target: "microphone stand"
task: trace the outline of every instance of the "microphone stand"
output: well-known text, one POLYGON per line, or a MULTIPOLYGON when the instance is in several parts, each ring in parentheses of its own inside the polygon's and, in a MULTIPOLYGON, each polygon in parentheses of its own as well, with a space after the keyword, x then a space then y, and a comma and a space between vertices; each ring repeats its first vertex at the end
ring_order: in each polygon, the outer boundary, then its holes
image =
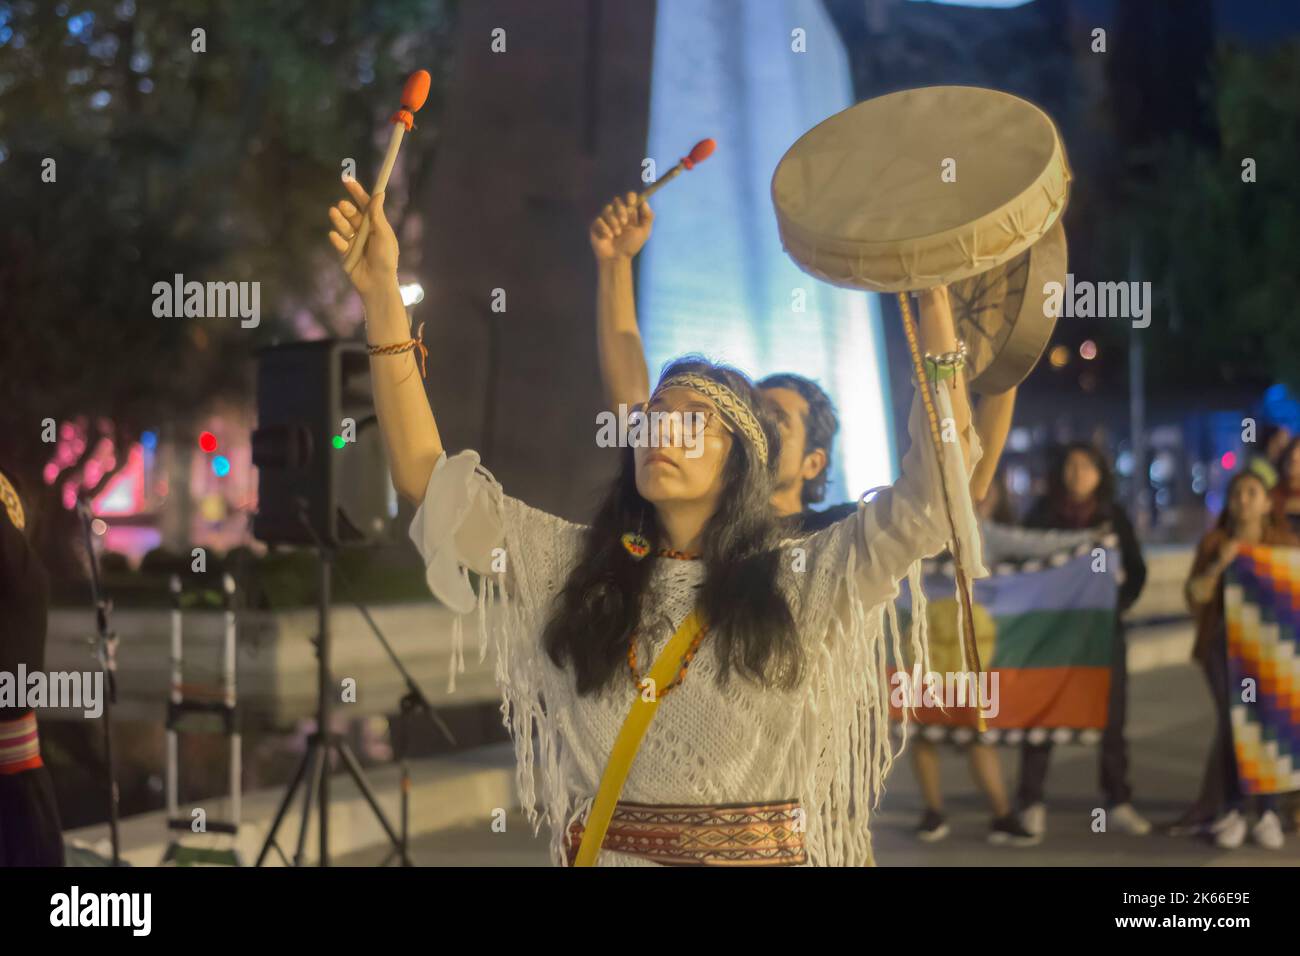
MULTIPOLYGON (((400 699, 400 715, 396 738, 396 748, 400 771, 400 783, 401 813, 399 842, 380 865, 387 866, 396 854, 404 866, 413 866, 409 854, 409 804, 411 781, 407 754, 408 748, 410 716, 417 711, 422 711, 454 747, 456 742, 454 736, 384 639, 382 634, 371 621, 372 627, 400 672, 405 676, 408 692, 400 699)), ((370 615, 363 610, 369 620, 370 615)))
POLYGON ((112 741, 111 726, 112 705, 116 703, 116 661, 117 635, 110 629, 109 620, 113 602, 102 594, 98 559, 95 551, 90 504, 79 494, 77 509, 82 523, 89 562, 92 601, 95 608, 98 639, 95 645, 95 656, 104 675, 107 692, 103 707, 104 744, 109 786, 109 823, 112 852, 112 866, 119 867, 123 865, 120 853, 119 818, 119 792, 112 741))

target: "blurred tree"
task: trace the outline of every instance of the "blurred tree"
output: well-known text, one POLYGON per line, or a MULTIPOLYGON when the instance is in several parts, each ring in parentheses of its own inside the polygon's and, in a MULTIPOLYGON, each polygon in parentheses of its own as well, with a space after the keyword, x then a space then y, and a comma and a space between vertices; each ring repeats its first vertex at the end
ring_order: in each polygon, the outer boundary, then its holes
POLYGON ((172 0, 165 4, 119 0, 0 2, 0 304, 0 457, 43 497, 33 503, 35 536, 52 567, 66 571, 72 515, 59 504, 59 488, 82 467, 99 442, 92 432, 83 457, 48 483, 41 478, 54 449, 41 441, 41 421, 84 417, 114 444, 117 464, 89 489, 100 491, 126 462, 126 451, 144 430, 167 424, 178 441, 191 440, 191 422, 212 399, 252 391, 252 351, 276 336, 348 332, 347 321, 328 321, 347 290, 326 239, 325 207, 341 195, 339 178, 349 157, 363 183, 373 174, 404 76, 422 66, 434 74, 430 100, 419 117, 423 135, 408 138, 402 153, 412 189, 428 169, 449 65, 455 0, 228 0, 172 0), (157 318, 152 287, 179 274, 187 280, 260 282, 261 325, 244 330, 237 318, 157 318))
POLYGON ((1223 45, 1216 56, 1212 97, 1219 143, 1179 136, 1148 148, 1143 164, 1152 174, 1132 175, 1123 185, 1107 219, 1105 247, 1113 257, 1106 274, 1124 276, 1132 239, 1140 246, 1144 275, 1152 278, 1158 312, 1150 328, 1148 373, 1153 387, 1189 387, 1217 384, 1261 386, 1278 381, 1300 390, 1300 322, 1295 321, 1300 282, 1295 253, 1300 247, 1300 181, 1294 174, 1300 150, 1300 42, 1292 40, 1263 51, 1223 45), (1254 181, 1244 181, 1244 162, 1252 159, 1254 181))

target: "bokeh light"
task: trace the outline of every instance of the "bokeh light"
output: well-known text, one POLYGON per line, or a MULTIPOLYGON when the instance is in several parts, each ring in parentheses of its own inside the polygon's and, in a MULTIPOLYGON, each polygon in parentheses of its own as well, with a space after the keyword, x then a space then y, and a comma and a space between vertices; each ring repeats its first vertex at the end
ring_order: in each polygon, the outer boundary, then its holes
POLYGON ((199 437, 199 444, 201 449, 205 452, 209 453, 214 452, 218 446, 217 438, 210 432, 204 431, 199 437))
POLYGON ((219 477, 225 477, 230 471, 231 466, 229 461, 224 455, 217 455, 212 460, 212 468, 214 473, 219 477))
POLYGON ((399 285, 399 292, 404 307, 410 307, 423 301, 424 297, 424 291, 421 285, 417 282, 399 285))

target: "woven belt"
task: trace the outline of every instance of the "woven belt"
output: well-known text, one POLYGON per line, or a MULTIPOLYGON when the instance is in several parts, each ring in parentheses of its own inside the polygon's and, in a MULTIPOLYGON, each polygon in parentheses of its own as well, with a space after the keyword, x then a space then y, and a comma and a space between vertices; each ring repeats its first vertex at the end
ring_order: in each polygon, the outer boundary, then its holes
MULTIPOLYGON (((634 855, 665 865, 724 866, 786 866, 806 864, 802 821, 798 801, 749 805, 710 806, 706 805, 680 806, 638 804, 619 801, 601 847, 605 850, 634 855)), ((585 827, 576 821, 569 830, 568 863, 572 866, 585 827)))
POLYGON ((35 712, 31 712, 21 718, 11 721, 0 721, 0 774, 9 775, 44 766, 40 754, 35 712))

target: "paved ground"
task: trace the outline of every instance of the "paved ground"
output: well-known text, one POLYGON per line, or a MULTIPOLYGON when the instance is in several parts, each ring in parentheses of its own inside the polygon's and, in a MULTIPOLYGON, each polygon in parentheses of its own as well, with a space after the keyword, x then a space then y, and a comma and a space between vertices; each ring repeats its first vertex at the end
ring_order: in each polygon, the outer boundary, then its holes
MULTIPOLYGON (((1064 746, 1056 750, 1048 788, 1048 834, 1042 846, 1021 850, 991 847, 984 840, 989 816, 969 777, 964 758, 955 752, 944 762, 944 778, 952 836, 937 845, 923 845, 912 838, 910 832, 922 808, 909 765, 897 764, 873 827, 879 864, 900 866, 1129 866, 1300 865, 1300 835, 1290 831, 1286 848, 1274 853, 1249 844, 1227 853, 1195 838, 1154 835, 1145 838, 1093 833, 1089 827, 1092 809, 1098 805, 1095 749, 1064 746)), ((1196 795, 1212 725, 1210 705, 1201 675, 1188 664, 1137 673, 1131 678, 1129 732, 1136 806, 1155 822, 1173 820, 1196 795)), ((493 833, 485 826, 449 830, 423 837, 414 843, 413 856, 417 865, 535 866, 548 865, 543 839, 534 838, 521 815, 510 816, 505 833, 493 833)), ((386 855, 381 849, 357 854, 339 862, 372 866, 386 855)), ((1015 781, 1015 752, 1003 748, 1003 767, 1009 788, 1015 781)))

